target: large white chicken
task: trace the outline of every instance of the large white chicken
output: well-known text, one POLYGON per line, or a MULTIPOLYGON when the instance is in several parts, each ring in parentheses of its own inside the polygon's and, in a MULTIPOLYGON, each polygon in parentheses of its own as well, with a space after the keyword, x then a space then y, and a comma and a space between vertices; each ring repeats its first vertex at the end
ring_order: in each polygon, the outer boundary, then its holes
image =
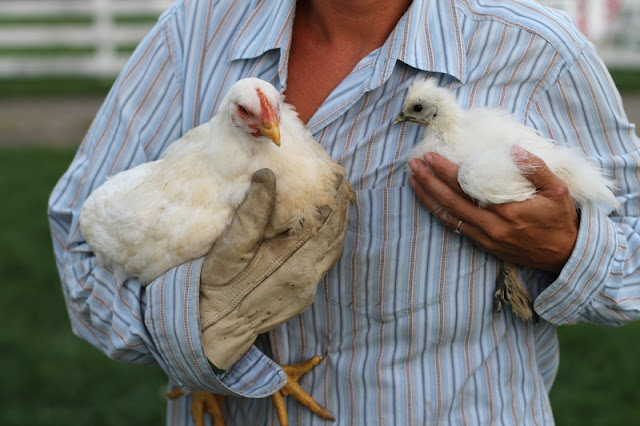
MULTIPOLYGON (((314 139, 291 105, 285 104, 280 93, 270 84, 257 78, 246 78, 234 84, 222 102, 217 113, 210 121, 191 130, 178 140, 170 144, 158 160, 146 163, 111 176, 87 198, 81 210, 80 223, 82 234, 96 255, 99 264, 122 278, 136 278, 142 283, 148 283, 171 268, 206 255, 234 215, 249 189, 254 172, 264 168, 272 169, 276 179, 275 206, 264 238, 287 232, 294 234, 300 230, 319 225, 318 208, 324 206, 334 209, 338 201, 338 181, 346 181, 346 173, 314 139)), ((325 419, 333 419, 328 411, 316 403, 297 383, 297 379, 320 362, 322 357, 315 357, 304 363, 282 367, 289 378, 284 388, 273 396, 281 422, 286 425, 286 414, 282 394, 290 394, 325 419)), ((203 391, 194 392, 194 413, 207 411, 219 413, 218 399, 203 391)), ((170 397, 179 397, 182 392, 172 393, 170 397)), ((346 184, 348 197, 352 188, 346 184)))
POLYGON ((270 84, 257 78, 248 78, 235 82, 222 102, 216 115, 208 122, 192 129, 181 138, 170 144, 158 160, 145 163, 110 177, 87 198, 81 210, 80 223, 82 233, 96 255, 99 264, 123 278, 133 277, 144 283, 148 283, 171 268, 205 255, 221 232, 230 222, 238 205, 242 202, 249 187, 253 173, 263 167, 274 171, 277 183, 276 202, 267 237, 286 231, 295 232, 303 225, 314 226, 317 219, 317 208, 325 205, 331 207, 336 203, 336 178, 347 176, 345 172, 314 139, 293 108, 282 101, 281 94, 270 84))
MULTIPOLYGON (((558 145, 542 137, 533 129, 522 124, 504 110, 477 107, 466 110, 461 108, 452 92, 441 87, 431 78, 419 78, 409 88, 404 104, 394 123, 407 122, 417 123, 425 127, 425 136, 410 152, 408 158, 421 158, 428 152, 436 152, 459 166, 458 180, 462 190, 481 206, 523 201, 534 196, 536 188, 522 173, 511 154, 513 146, 518 145, 544 160, 550 170, 564 180, 575 203, 579 206, 587 202, 592 202, 609 211, 618 208, 619 204, 612 191, 613 183, 578 150, 558 145)), ((503 302, 511 303, 515 313, 524 319, 530 319, 532 315, 531 303, 526 289, 518 278, 513 265, 504 264, 504 275, 498 281, 494 307, 499 310, 503 302)))

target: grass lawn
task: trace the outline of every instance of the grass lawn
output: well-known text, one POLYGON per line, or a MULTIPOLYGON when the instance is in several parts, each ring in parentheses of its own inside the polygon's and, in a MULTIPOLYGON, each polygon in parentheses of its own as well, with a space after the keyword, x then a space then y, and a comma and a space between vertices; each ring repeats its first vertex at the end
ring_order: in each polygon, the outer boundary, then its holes
POLYGON ((567 326, 558 328, 560 344, 560 369, 551 394, 551 401, 557 424, 561 426, 627 426, 640 424, 640 355, 640 323, 636 322, 617 328, 588 325, 567 326))
POLYGON ((4 320, 4 326, 0 327, 0 425, 97 425, 160 425, 165 423, 165 403, 166 377, 159 367, 127 365, 110 360, 103 354, 72 334, 53 257, 46 215, 47 198, 54 184, 69 164, 73 154, 71 150, 29 149, 0 149, 0 193, 4 195, 0 212, 0 221, 3 225, 0 234, 0 307, 4 320))
MULTIPOLYGON (((5 194, 0 213, 0 221, 5 225, 0 233, 0 309, 7 324, 0 328, 0 364, 2 368, 0 392, 0 425, 164 425, 166 377, 158 367, 127 365, 110 360, 100 352, 72 334, 53 258, 46 215, 47 198, 55 182, 67 167, 73 155, 73 151, 44 148, 0 149, 0 193, 5 194)), ((615 329, 585 325, 560 328, 561 348, 561 369, 551 394, 557 425, 600 425, 607 426, 640 424, 640 322, 615 329)))

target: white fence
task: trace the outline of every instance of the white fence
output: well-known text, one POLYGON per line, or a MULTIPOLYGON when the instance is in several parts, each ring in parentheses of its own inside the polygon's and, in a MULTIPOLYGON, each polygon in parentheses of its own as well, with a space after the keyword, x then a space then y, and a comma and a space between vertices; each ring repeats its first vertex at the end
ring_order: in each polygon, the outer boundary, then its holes
POLYGON ((0 77, 51 75, 77 75, 107 77, 113 77, 120 71, 130 53, 121 51, 118 47, 136 45, 153 24, 150 19, 136 19, 136 17, 157 17, 173 2, 169 0, 26 0, 0 0, 0 77), (61 50, 59 54, 30 53, 34 49, 54 46, 61 50), (65 48, 72 51, 76 49, 75 54, 65 53, 65 48), (56 19, 60 19, 63 24, 56 24, 56 19), (82 47, 89 51, 82 54, 82 47))
POLYGON ((566 11, 574 20, 583 34, 587 36, 597 47, 600 54, 609 67, 626 68, 640 68, 640 0, 538 0, 545 4, 566 11))
MULTIPOLYGON (((135 45, 153 24, 147 20, 117 18, 140 15, 157 17, 171 4, 173 0, 0 0, 0 77, 51 75, 66 75, 112 77, 118 73, 129 55, 128 51, 121 49, 123 45, 135 45), (37 48, 56 46, 60 53, 42 55, 37 48), (57 18, 62 19, 64 26, 51 21, 57 18), (64 53, 75 49, 74 54, 64 53)), ((565 10, 571 15, 581 29, 598 47, 600 53, 610 67, 631 67, 640 68, 640 0, 540 0, 545 4, 565 10)))

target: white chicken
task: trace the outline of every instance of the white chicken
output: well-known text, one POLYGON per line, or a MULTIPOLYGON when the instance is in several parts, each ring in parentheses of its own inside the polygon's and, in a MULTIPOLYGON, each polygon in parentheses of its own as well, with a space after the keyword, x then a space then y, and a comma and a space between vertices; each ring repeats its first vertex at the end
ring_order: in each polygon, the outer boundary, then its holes
MULTIPOLYGON (((98 263, 121 278, 137 278, 143 285, 150 282, 171 268, 207 254, 215 241, 230 222, 249 188, 253 173, 263 168, 272 169, 276 179, 276 196, 274 209, 265 234, 265 239, 283 232, 295 233, 303 228, 319 226, 318 208, 325 205, 332 209, 337 205, 338 182, 346 178, 346 173, 314 139, 291 105, 285 104, 280 93, 270 84, 257 78, 248 78, 235 82, 222 102, 217 113, 210 121, 191 130, 178 140, 170 144, 158 160, 146 163, 111 176, 86 199, 81 210, 80 223, 82 234, 96 255, 98 263)), ((297 383, 298 379, 321 361, 323 357, 314 357, 306 362, 282 367, 289 379, 284 388, 272 396, 282 425, 287 423, 283 394, 290 394, 324 419, 334 419, 329 412, 314 401, 297 383)), ((196 423, 201 422, 204 411, 212 412, 217 424, 223 424, 218 397, 203 391, 193 393, 193 409, 196 423)), ((181 397, 182 392, 170 393, 171 398, 181 397)))
MULTIPOLYGON (((429 78, 419 78, 409 88, 404 104, 394 123, 409 122, 420 124, 426 128, 424 138, 410 152, 408 158, 421 158, 428 152, 436 152, 459 166, 458 180, 462 190, 481 206, 523 201, 534 196, 536 188, 522 173, 511 154, 513 146, 518 145, 544 160, 549 169, 565 181, 572 197, 578 206, 591 201, 610 211, 618 208, 619 204, 613 193, 613 184, 596 165, 590 163, 580 151, 559 145, 541 136, 533 129, 525 126, 504 110, 477 107, 465 110, 460 107, 453 93, 437 85, 436 80, 429 78)), ((495 306, 498 311, 503 302, 511 303, 515 313, 524 319, 531 319, 532 311, 527 290, 518 278, 513 265, 505 264, 504 276, 499 281, 495 297, 495 306)))
POLYGON ((324 205, 331 207, 335 204, 337 178, 347 174, 314 139, 291 105, 283 103, 281 95, 271 84, 257 78, 246 78, 235 83, 221 104, 217 113, 210 121, 191 130, 180 139, 170 144, 158 160, 143 164, 110 177, 87 198, 81 210, 80 223, 82 233, 96 255, 99 264, 122 278, 133 277, 146 284, 171 268, 205 255, 225 227, 230 223, 236 208, 243 200, 254 172, 262 168, 269 168, 275 173, 277 183, 276 202, 267 237, 289 230, 295 233, 303 225, 314 226, 317 219, 317 208, 324 205))

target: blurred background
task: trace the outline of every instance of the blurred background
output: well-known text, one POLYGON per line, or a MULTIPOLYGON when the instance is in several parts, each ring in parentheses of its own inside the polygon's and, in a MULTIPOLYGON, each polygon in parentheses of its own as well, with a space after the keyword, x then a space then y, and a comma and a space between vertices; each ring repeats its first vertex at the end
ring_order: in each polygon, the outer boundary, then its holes
MULTIPOLYGON (((53 257, 46 215, 47 198, 57 179, 64 172, 114 79, 138 41, 172 1, 152 0, 0 0, 0 194, 4 195, 0 208, 0 311, 5 319, 0 331, 0 425, 164 425, 166 378, 160 368, 128 365, 113 361, 72 334, 53 257)), ((640 425, 640 323, 613 329, 588 325, 560 327, 561 366, 551 397, 558 425, 640 425)), ((544 0, 545 4, 565 10, 597 47, 619 87, 631 122, 640 123, 640 0, 544 0)))

